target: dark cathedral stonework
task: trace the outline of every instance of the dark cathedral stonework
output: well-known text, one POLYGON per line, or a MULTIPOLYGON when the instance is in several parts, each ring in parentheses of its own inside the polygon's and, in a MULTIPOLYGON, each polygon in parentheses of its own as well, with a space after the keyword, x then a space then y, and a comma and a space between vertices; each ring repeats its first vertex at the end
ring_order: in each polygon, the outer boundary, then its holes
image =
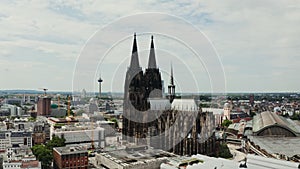
POLYGON ((156 65, 155 51, 154 47, 153 36, 151 36, 151 42, 149 59, 148 63, 148 67, 144 75, 145 85, 145 93, 146 99, 149 98, 162 98, 162 83, 161 76, 159 70, 156 65))
MULTIPOLYGON (((150 52, 149 56, 148 65, 144 73, 139 64, 138 50, 137 45, 136 35, 134 35, 133 45, 131 59, 126 75, 124 90, 123 131, 122 129, 123 141, 130 143, 134 143, 138 145, 148 145, 154 148, 157 148, 172 152, 181 155, 189 155, 198 154, 215 155, 216 151, 216 143, 212 127, 213 117, 211 113, 203 113, 199 107, 197 106, 186 107, 180 106, 181 101, 175 98, 175 87, 173 77, 173 71, 171 67, 171 79, 167 97, 169 101, 163 98, 162 89, 162 81, 160 72, 156 64, 155 52, 153 36, 151 38, 150 52), (157 105, 151 104, 151 101, 158 103, 157 105)), ((197 104, 194 100, 190 99, 187 103, 193 103, 197 104)))

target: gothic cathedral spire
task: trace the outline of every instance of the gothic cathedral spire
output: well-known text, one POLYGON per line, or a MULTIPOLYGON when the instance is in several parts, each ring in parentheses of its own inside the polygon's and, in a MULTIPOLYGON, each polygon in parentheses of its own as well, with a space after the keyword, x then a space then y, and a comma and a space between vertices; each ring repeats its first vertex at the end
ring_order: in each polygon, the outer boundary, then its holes
POLYGON ((145 94, 146 98, 162 98, 162 83, 161 76, 156 64, 155 52, 154 45, 153 36, 151 36, 150 55, 149 53, 148 67, 144 75, 145 88, 146 90, 145 94))
POLYGON ((129 68, 134 69, 140 69, 138 54, 137 46, 136 33, 134 33, 134 39, 133 43, 132 52, 130 66, 129 68))
POLYGON ((148 68, 152 69, 156 69, 157 68, 156 64, 155 51, 154 46, 153 35, 151 36, 151 40, 150 53, 148 63, 148 68))
POLYGON ((137 45, 136 35, 134 32, 134 35, 130 65, 127 70, 126 75, 124 89, 123 122, 124 127, 122 131, 123 135, 123 139, 128 141, 130 142, 134 142, 134 138, 136 138, 137 133, 141 133, 142 132, 138 129, 142 129, 136 121, 136 114, 138 111, 142 111, 146 110, 146 100, 144 97, 144 93, 145 91, 144 86, 144 82, 143 71, 139 64, 138 52, 137 45))

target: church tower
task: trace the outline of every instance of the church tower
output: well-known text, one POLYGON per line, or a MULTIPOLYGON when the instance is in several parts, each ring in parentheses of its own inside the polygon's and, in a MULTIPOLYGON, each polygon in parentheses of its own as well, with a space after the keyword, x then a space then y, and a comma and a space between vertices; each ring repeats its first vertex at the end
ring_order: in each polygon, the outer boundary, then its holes
POLYGON ((170 84, 168 86, 168 98, 170 101, 171 104, 175 98, 175 88, 174 81, 173 72, 172 63, 171 65, 171 71, 170 80, 170 84))
POLYGON ((138 111, 142 111, 146 109, 145 95, 144 80, 142 68, 140 67, 139 62, 138 52, 137 45, 136 34, 134 34, 133 44, 131 56, 130 65, 127 70, 126 75, 124 90, 123 121, 123 127, 124 125, 122 132, 125 140, 132 142, 134 141, 133 138, 135 134, 136 123, 129 119, 133 119, 138 111))
POLYGON ((144 75, 145 79, 145 88, 146 92, 145 94, 146 98, 162 98, 162 84, 161 75, 159 71, 159 68, 157 68, 156 61, 154 43, 153 36, 151 36, 150 55, 149 53, 148 67, 144 75))
POLYGON ((145 106, 145 96, 144 91, 145 93, 144 80, 143 73, 142 69, 139 64, 139 60, 138 53, 137 45, 136 34, 134 34, 134 38, 132 52, 130 65, 128 69, 126 74, 124 99, 127 101, 128 105, 125 106, 132 106, 137 110, 142 111, 146 109, 145 106))
POLYGON ((125 140, 132 143, 133 142, 137 144, 145 144, 148 131, 148 128, 153 124, 147 123, 148 114, 147 114, 150 107, 149 98, 157 98, 162 99, 162 84, 161 75, 157 66, 155 52, 153 36, 151 36, 150 53, 149 52, 148 66, 144 73, 139 64, 138 52, 136 35, 134 35, 132 50, 130 64, 126 73, 125 85, 124 92, 123 120, 123 140, 125 140))

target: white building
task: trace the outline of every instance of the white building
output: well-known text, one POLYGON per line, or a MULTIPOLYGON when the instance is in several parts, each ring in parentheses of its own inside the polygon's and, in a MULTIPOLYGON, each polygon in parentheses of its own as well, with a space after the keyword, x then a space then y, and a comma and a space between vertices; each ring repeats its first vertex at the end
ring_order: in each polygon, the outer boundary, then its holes
POLYGON ((31 132, 21 131, 11 131, 11 142, 12 146, 16 145, 23 146, 28 146, 30 149, 32 146, 32 134, 31 132))
POLYGON ((8 148, 6 147, 10 147, 12 146, 11 143, 11 133, 6 131, 1 131, 0 134, 0 150, 5 150, 8 148))
POLYGON ((100 127, 97 127, 91 128, 88 123, 88 125, 78 126, 73 127, 69 126, 64 126, 60 129, 53 130, 51 134, 59 137, 64 137, 66 140, 65 144, 71 144, 90 143, 94 142, 94 146, 104 148, 105 146, 105 137, 104 133, 105 129, 100 127))
POLYGON ((23 168, 22 165, 24 165, 24 162, 28 162, 37 161, 35 156, 33 154, 30 148, 26 146, 21 146, 23 147, 7 147, 7 149, 3 152, 2 150, 0 155, 1 155, 3 160, 3 164, 6 164, 8 168, 9 167, 19 167, 16 163, 22 162, 21 168, 23 168))
POLYGON ((5 104, 0 108, 3 109, 8 109, 10 113, 10 116, 20 116, 24 114, 22 108, 19 107, 15 105, 5 104))
POLYGON ((22 161, 14 161, 12 162, 3 162, 3 169, 21 169, 22 161))
POLYGON ((36 160, 25 160, 21 159, 23 160, 15 161, 3 162, 3 169, 41 169, 41 162, 40 162, 36 160))
POLYGON ((214 108, 202 108, 202 112, 212 112, 215 118, 215 124, 217 125, 221 125, 223 119, 224 113, 224 109, 214 108))
POLYGON ((26 147, 31 148, 32 146, 32 137, 31 132, 21 131, 1 131, 0 134, 0 150, 7 150, 8 147, 26 147))

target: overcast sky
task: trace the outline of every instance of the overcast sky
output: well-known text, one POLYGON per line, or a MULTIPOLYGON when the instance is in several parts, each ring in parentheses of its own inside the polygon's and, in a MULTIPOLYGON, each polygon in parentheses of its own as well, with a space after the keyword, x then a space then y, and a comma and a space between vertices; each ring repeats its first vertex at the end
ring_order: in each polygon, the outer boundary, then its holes
POLYGON ((165 86, 169 83, 170 64, 172 61, 177 86, 180 92, 264 92, 281 91, 300 92, 300 80, 299 76, 300 68, 300 2, 289 0, 264 1, 258 0, 240 1, 230 0, 222 3, 214 0, 204 1, 147 1, 92 1, 88 0, 64 1, 25 1, 1 0, 0 5, 0 89, 37 89, 44 86, 51 91, 81 91, 84 87, 88 92, 97 90, 96 80, 100 73, 104 80, 103 91, 123 91, 124 77, 130 58, 133 32, 137 32, 140 61, 140 65, 145 69, 148 60, 150 41, 150 35, 154 35, 157 63, 161 70, 165 86))

